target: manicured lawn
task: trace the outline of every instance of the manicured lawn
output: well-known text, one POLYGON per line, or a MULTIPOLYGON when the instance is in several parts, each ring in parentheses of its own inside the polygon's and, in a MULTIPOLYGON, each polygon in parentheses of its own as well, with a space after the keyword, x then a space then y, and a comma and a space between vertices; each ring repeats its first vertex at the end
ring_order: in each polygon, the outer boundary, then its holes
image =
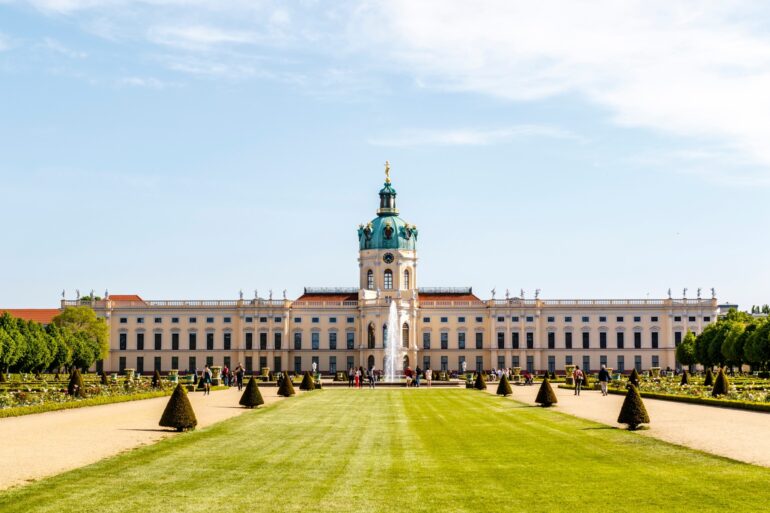
MULTIPOLYGON (((476 391, 460 389, 351 391, 346 389, 315 391, 198 431, 187 434, 30 485, 0 494, 0 511, 7 513, 90 511, 100 512, 323 511, 471 512, 494 511, 602 511, 765 511, 770 500, 770 470, 714 457, 640 436, 476 391)), ((21 462, 2 462, 6 465, 25 464, 21 462)))

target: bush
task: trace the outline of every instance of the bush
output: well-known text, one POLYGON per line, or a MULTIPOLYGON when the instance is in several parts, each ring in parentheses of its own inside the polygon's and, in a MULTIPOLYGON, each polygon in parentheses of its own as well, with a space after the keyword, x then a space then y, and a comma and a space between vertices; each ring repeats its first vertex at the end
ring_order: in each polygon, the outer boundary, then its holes
POLYGON ((479 373, 478 372, 475 380, 474 387, 477 390, 486 390, 486 382, 484 378, 483 373, 479 373))
POLYGON ((717 397, 721 395, 726 395, 729 390, 729 384, 728 379, 723 369, 720 368, 719 372, 715 381, 712 392, 712 396, 717 397))
POLYGON ((307 370, 304 374, 302 381, 300 385, 300 390, 307 391, 311 391, 315 389, 314 379, 307 370))
MULTIPOLYGON (((101 385, 108 385, 108 377, 105 371, 102 371, 100 378, 100 381, 101 385)), ((55 378, 58 379, 58 378, 59 377, 55 378)))
POLYGON ((618 419, 618 423, 627 424, 629 430, 636 430, 641 424, 650 422, 648 414, 644 405, 638 389, 635 385, 629 385, 618 419))
POLYGON ((712 368, 708 368, 706 372, 704 382, 704 386, 713 386, 713 375, 711 369, 712 368))
POLYGON ((0 383, 5 383, 6 381, 6 375, 4 370, 0 370, 0 383))
POLYGON ((558 402, 557 398, 552 388, 548 379, 547 379, 542 382, 535 401, 537 403, 544 407, 549 407, 554 404, 558 402))
POLYGON ((638 387, 640 383, 640 378, 639 374, 636 369, 637 368, 634 368, 629 376, 628 381, 628 383, 638 387))
POLYGON ((184 388, 181 384, 178 384, 175 389, 164 411, 159 423, 160 426, 174 428, 178 431, 190 430, 194 429, 197 424, 197 420, 184 388))
POLYGON ((255 379, 251 377, 243 394, 239 402, 239 404, 248 408, 253 408, 263 404, 265 404, 255 379))
POLYGON ((85 391, 83 378, 78 369, 74 369, 71 373, 67 391, 68 391, 68 395, 73 396, 85 397, 85 391))
POLYGON ((162 382, 160 374, 158 370, 155 370, 155 371, 152 378, 151 384, 153 388, 159 388, 162 386, 162 382))
POLYGON ((287 373, 283 373, 281 378, 280 385, 278 391, 278 395, 284 397, 289 397, 296 394, 292 382, 287 373))
POLYGON ((497 395, 507 396, 512 394, 512 389, 508 379, 506 375, 503 373, 497 389, 497 395))
POLYGON ((689 385, 689 377, 687 371, 683 369, 682 376, 681 380, 680 385, 681 386, 689 385))

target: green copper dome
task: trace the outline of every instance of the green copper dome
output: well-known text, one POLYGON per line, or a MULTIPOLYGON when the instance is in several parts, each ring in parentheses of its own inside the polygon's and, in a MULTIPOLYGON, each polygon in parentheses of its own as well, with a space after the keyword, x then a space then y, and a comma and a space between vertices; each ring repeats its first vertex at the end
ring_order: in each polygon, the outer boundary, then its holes
MULTIPOLYGON (((378 217, 364 225, 360 225, 358 229, 359 245, 361 250, 370 249, 400 249, 415 250, 416 241, 418 234, 417 228, 409 224, 399 217, 395 201, 397 193, 391 184, 388 176, 383 188, 379 191, 380 201, 380 207, 377 212, 378 217)), ((386 174, 390 169, 386 167, 386 174)))

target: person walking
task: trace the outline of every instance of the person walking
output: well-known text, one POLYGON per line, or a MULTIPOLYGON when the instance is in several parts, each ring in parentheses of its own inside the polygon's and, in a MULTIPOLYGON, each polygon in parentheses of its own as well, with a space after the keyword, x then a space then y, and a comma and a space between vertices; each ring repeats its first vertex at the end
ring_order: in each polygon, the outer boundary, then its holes
POLYGON ((224 386, 229 386, 229 378, 230 371, 228 367, 224 366, 223 370, 222 368, 222 372, 223 382, 224 386))
POLYGON ((350 367, 348 371, 348 388, 352 388, 354 385, 355 375, 355 371, 353 367, 350 367))
POLYGON ((361 369, 360 368, 355 371, 355 388, 360 388, 360 381, 362 377, 361 369))
POLYGON ((375 368, 373 365, 369 370, 369 386, 370 390, 375 388, 375 381, 376 377, 375 372, 375 368))
POLYGON ((430 388, 432 383, 432 370, 429 368, 425 370, 425 377, 427 384, 428 388, 430 388))
POLYGON ((609 371, 606 369, 606 365, 602 364, 598 377, 600 383, 602 395, 607 397, 608 393, 608 383, 611 379, 609 371))
POLYGON ((575 395, 580 397, 580 393, 582 386, 584 376, 579 366, 576 366, 574 370, 572 375, 575 387, 575 395))
POLYGON ((235 373, 238 389, 240 391, 242 390, 243 386, 243 382, 245 371, 245 370, 241 363, 239 362, 238 366, 236 369, 235 373))
POLYGON ((212 378, 212 373, 208 365, 206 365, 203 371, 202 376, 204 383, 204 395, 210 395, 211 386, 212 378))
POLYGON ((415 372, 415 387, 419 388, 420 384, 420 379, 422 372, 421 368, 418 365, 415 372))

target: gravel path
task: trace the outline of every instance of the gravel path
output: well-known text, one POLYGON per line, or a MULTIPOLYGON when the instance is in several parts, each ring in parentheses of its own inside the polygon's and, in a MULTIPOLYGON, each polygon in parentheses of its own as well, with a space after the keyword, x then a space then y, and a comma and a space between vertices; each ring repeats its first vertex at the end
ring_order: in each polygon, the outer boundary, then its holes
MULTIPOLYGON (((637 433, 695 449, 749 463, 770 467, 770 413, 754 412, 650 399, 643 399, 651 420, 650 427, 637 433)), ((559 389, 553 386, 559 401, 555 409, 562 412, 612 426, 625 427, 616 422, 625 396, 611 394, 605 397, 598 391, 583 391, 579 397, 571 390, 559 389)), ((533 405, 539 387, 538 383, 533 386, 513 386, 513 399, 533 405)), ((495 394, 497 383, 488 385, 488 391, 495 394)))
MULTIPOLYGON (((87 465, 130 449, 151 443, 176 434, 157 425, 168 401, 168 397, 158 398, 0 419, 0 461, 4 462, 0 478, 0 490, 87 465)), ((214 391, 208 397, 199 392, 188 394, 198 421, 198 429, 249 411, 237 405, 241 395, 235 387, 228 390, 214 391)), ((276 387, 259 388, 267 405, 279 399, 276 387)))

